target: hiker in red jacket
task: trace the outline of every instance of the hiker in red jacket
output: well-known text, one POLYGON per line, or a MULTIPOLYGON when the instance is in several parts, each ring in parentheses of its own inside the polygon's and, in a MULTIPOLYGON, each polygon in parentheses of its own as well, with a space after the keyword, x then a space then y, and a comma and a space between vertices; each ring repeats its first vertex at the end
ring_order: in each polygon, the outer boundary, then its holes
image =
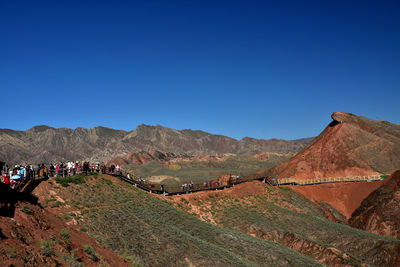
POLYGON ((4 179, 4 183, 8 185, 10 185, 10 180, 8 175, 6 175, 4 179))

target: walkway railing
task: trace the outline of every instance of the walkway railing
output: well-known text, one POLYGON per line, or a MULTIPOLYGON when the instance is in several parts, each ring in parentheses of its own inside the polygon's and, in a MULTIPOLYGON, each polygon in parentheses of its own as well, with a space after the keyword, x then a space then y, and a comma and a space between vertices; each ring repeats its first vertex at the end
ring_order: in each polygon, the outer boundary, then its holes
POLYGON ((312 185, 328 183, 350 182, 362 182, 375 181, 382 180, 381 176, 359 176, 355 177, 339 177, 317 178, 310 179, 288 178, 281 178, 277 179, 276 184, 279 185, 312 185))
POLYGON ((314 185, 328 183, 359 182, 366 182, 382 180, 381 176, 369 176, 347 177, 339 177, 317 178, 310 179, 290 178, 281 178, 275 179, 267 177, 240 177, 232 176, 228 179, 224 179, 220 178, 213 181, 215 182, 189 183, 185 183, 181 186, 173 186, 150 183, 141 178, 129 173, 122 171, 114 173, 107 172, 107 174, 118 177, 123 180, 142 189, 151 193, 169 195, 176 195, 212 190, 221 190, 232 187, 238 184, 256 180, 266 182, 272 186, 289 185, 305 186, 306 185, 314 185))
POLYGON ((150 183, 144 179, 127 172, 121 171, 113 173, 107 172, 107 174, 118 177, 121 179, 146 191, 157 194, 171 195, 175 195, 191 193, 203 191, 214 190, 222 190, 226 188, 229 188, 242 183, 256 180, 261 181, 265 180, 265 177, 243 177, 231 176, 229 179, 225 178, 218 178, 214 180, 205 182, 197 183, 185 183, 181 186, 175 186, 158 184, 150 183))

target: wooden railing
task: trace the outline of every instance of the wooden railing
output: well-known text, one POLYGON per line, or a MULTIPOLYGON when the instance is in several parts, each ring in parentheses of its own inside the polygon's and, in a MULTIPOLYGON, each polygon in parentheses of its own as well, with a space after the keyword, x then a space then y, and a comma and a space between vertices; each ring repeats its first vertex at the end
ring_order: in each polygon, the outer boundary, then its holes
POLYGON ((127 182, 149 192, 158 194, 171 195, 184 194, 203 191, 214 190, 220 190, 234 186, 237 184, 256 180, 265 182, 273 186, 288 185, 296 185, 300 186, 309 185, 314 185, 328 183, 357 182, 365 182, 382 180, 381 176, 368 176, 346 177, 338 177, 316 178, 311 179, 291 178, 281 178, 275 179, 267 177, 239 177, 233 176, 228 179, 215 179, 213 184, 211 181, 199 183, 182 183, 187 185, 185 186, 177 186, 165 185, 150 183, 139 177, 127 172, 121 171, 120 172, 110 173, 106 173, 118 177, 127 182))
POLYGON ((381 180, 383 179, 379 176, 359 176, 355 177, 339 177, 317 178, 310 179, 290 178, 280 178, 276 180, 276 184, 279 185, 311 185, 327 183, 351 182, 357 182, 376 181, 381 180))

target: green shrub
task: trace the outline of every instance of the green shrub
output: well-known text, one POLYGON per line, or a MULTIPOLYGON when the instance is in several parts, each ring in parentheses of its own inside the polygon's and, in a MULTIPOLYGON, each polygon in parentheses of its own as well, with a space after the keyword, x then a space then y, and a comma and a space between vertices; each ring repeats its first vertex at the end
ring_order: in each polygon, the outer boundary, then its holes
POLYGON ((92 246, 88 245, 90 244, 85 244, 83 248, 89 258, 93 261, 98 261, 98 258, 95 251, 92 246))
POLYGON ((70 183, 77 184, 82 184, 86 182, 86 177, 81 175, 77 175, 75 176, 62 178, 60 177, 55 178, 56 182, 56 183, 60 184, 64 187, 68 187, 70 183))
POLYGON ((21 211, 27 214, 31 213, 30 212, 30 207, 28 205, 24 204, 21 209, 21 211))
POLYGON ((136 262, 134 262, 130 264, 129 267, 143 267, 144 265, 142 263, 136 262))
POLYGON ((58 236, 60 236, 58 237, 65 240, 70 239, 70 235, 67 229, 63 228, 64 229, 61 229, 58 236))
POLYGON ((98 172, 92 171, 93 172, 88 172, 88 175, 94 176, 96 179, 98 175, 98 172))
POLYGON ((65 261, 70 265, 68 266, 75 267, 82 267, 85 265, 79 262, 80 260, 78 256, 77 255, 77 250, 73 250, 72 252, 71 250, 71 255, 65 254, 63 256, 64 261, 65 261))
POLYGON ((41 248, 41 254, 44 256, 48 257, 54 254, 53 249, 53 242, 42 239, 39 244, 41 248))
POLYGON ((15 250, 12 248, 8 249, 7 251, 11 258, 15 258, 16 256, 15 250))
POLYGON ((181 201, 182 202, 185 204, 189 204, 189 201, 184 198, 182 198, 181 201))
POLYGON ((56 208, 64 205, 64 203, 60 201, 57 201, 51 205, 51 208, 56 208))
POLYGON ((58 240, 57 239, 54 233, 51 233, 50 236, 50 240, 54 241, 58 240))

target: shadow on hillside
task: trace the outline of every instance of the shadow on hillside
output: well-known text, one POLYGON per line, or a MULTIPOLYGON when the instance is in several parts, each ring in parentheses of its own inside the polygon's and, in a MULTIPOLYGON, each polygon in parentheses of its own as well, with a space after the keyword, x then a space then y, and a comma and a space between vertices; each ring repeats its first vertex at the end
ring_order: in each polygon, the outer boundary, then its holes
POLYGON ((7 217, 14 217, 15 209, 15 204, 19 201, 28 202, 35 205, 38 205, 38 198, 32 195, 30 191, 23 193, 16 191, 12 189, 7 185, 2 183, 0 183, 0 216, 7 217))
POLYGON ((341 123, 335 120, 333 120, 329 125, 329 127, 334 127, 339 124, 341 123))
POLYGON ((3 239, 7 239, 7 238, 2 232, 0 228, 0 240, 3 239))

